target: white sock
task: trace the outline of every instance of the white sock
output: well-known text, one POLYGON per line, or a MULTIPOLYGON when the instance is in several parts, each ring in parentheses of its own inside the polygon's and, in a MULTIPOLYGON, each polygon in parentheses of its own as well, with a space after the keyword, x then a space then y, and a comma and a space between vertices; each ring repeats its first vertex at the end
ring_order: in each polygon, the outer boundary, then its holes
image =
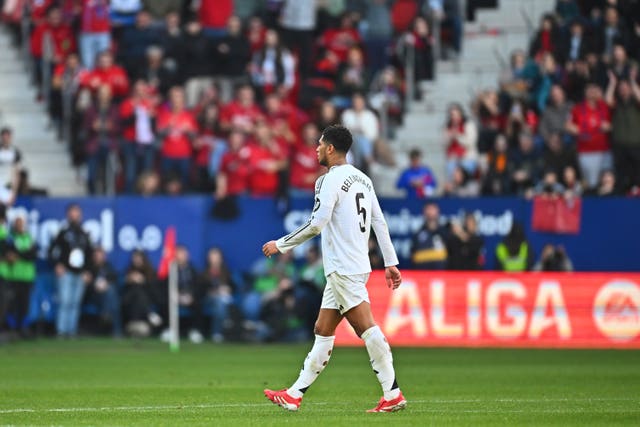
POLYGON ((316 379, 328 363, 333 349, 335 336, 324 337, 326 336, 315 335, 315 339, 314 344, 311 350, 308 354, 304 362, 298 378, 292 386, 286 391, 289 395, 295 398, 301 398, 308 388, 316 379))
POLYGON ((395 378, 395 373, 393 365, 393 359, 390 347, 381 329, 376 325, 366 330, 361 337, 364 341, 369 355, 372 367, 377 378, 381 385, 384 395, 385 400, 391 400, 397 398, 401 392, 395 378))

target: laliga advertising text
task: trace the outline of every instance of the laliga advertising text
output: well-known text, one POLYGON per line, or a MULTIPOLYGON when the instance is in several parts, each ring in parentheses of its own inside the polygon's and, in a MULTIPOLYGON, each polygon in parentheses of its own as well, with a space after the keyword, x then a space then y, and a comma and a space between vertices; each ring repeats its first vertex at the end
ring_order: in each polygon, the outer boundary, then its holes
POLYGON ((392 335, 405 326, 410 326, 417 336, 432 335, 437 337, 458 338, 475 338, 481 335, 482 330, 496 338, 507 339, 525 335, 531 338, 537 338, 548 328, 555 328, 560 338, 567 338, 571 336, 572 328, 566 311, 564 298, 559 282, 542 281, 536 291, 533 309, 529 311, 525 305, 518 302, 526 297, 527 292, 523 285, 515 280, 505 279, 495 281, 483 288, 480 281, 472 280, 466 283, 466 298, 456 301, 457 308, 452 309, 451 299, 447 300, 445 281, 435 279, 429 283, 429 308, 425 313, 417 284, 412 281, 404 282, 400 289, 392 294, 389 304, 390 308, 385 320, 385 331, 392 335), (464 316, 456 321, 450 318, 453 311, 464 312, 464 316), (411 308, 410 315, 402 315, 402 308, 406 303, 411 308), (446 307, 450 307, 448 320, 446 307), (484 311, 481 303, 484 299, 484 311))
MULTIPOLYGON (((391 293, 385 286, 383 272, 372 272, 368 285, 374 316, 381 321, 381 326, 390 341, 400 345, 463 345, 628 348, 640 348, 640 273, 530 273, 510 274, 491 272, 406 271, 400 288, 391 293)), ((340 344, 354 344, 358 342, 352 330, 341 326, 335 341, 340 344)))

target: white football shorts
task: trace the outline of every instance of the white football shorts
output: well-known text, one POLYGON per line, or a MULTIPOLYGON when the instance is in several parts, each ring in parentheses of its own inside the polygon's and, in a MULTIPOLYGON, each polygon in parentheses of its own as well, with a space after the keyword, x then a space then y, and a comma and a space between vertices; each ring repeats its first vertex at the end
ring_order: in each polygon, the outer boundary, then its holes
POLYGON ((370 302, 366 286, 367 281, 369 277, 369 273, 353 275, 342 275, 336 272, 334 272, 327 276, 327 282, 323 294, 321 309, 337 309, 342 315, 352 308, 363 302, 370 302))

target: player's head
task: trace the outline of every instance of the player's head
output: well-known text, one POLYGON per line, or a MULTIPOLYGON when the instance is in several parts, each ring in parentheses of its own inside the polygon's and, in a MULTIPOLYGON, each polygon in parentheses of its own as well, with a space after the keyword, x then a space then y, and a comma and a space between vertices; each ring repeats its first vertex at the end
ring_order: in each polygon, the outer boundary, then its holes
POLYGON ((344 158, 349 150, 353 142, 353 139, 350 131, 343 126, 339 125, 331 125, 324 129, 319 141, 318 152, 318 159, 321 165, 329 166, 333 158, 344 158))

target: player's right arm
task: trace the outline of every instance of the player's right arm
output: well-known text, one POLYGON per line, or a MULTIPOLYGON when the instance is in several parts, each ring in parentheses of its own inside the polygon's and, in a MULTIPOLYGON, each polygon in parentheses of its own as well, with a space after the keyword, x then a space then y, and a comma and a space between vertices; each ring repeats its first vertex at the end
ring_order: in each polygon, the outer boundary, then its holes
POLYGON ((336 203, 338 199, 338 188, 328 182, 330 179, 327 173, 316 180, 316 190, 313 211, 308 221, 300 227, 287 235, 282 237, 275 242, 276 247, 280 252, 284 253, 319 234, 331 218, 336 203))

